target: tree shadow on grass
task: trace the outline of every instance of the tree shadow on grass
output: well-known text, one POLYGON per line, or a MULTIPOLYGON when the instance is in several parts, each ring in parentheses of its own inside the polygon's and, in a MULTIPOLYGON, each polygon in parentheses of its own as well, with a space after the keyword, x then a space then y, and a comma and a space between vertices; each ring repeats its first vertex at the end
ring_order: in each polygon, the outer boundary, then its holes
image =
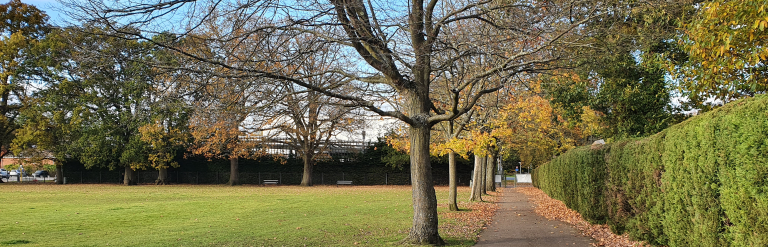
POLYGON ((27 244, 32 242, 28 240, 8 240, 10 241, 6 241, 0 242, 0 244, 5 245, 23 244, 27 244))

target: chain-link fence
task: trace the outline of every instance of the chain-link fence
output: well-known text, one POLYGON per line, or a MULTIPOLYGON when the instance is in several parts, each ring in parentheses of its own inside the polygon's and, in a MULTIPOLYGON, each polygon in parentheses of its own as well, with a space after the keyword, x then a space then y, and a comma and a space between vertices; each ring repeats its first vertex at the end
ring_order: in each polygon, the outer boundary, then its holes
MULTIPOLYGON (((354 185, 410 185, 410 173, 315 173, 313 176, 313 184, 320 185, 334 185, 339 181, 352 181, 354 185)), ((168 172, 167 181, 176 184, 226 184, 229 180, 230 172, 174 172, 168 172)), ((118 171, 82 171, 80 172, 65 172, 64 175, 66 183, 123 183, 123 173, 118 171)), ((301 183, 303 173, 295 173, 254 172, 239 172, 239 179, 241 184, 261 184, 266 180, 279 180, 278 184, 293 185, 297 185, 301 183)), ((138 184, 153 184, 158 177, 158 171, 138 171, 138 184)), ((433 174, 433 180, 436 185, 448 185, 448 174, 433 174)), ((458 174, 458 185, 468 185, 472 174, 458 174)))

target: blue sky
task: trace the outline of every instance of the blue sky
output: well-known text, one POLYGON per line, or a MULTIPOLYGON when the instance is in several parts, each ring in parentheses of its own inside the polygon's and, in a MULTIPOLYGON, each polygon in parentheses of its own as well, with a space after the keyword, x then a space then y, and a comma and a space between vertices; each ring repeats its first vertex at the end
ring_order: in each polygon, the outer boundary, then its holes
MULTIPOLYGON (((21 0, 22 3, 33 5, 39 9, 43 11, 50 16, 50 23, 57 25, 64 25, 63 19, 65 19, 60 11, 56 10, 62 6, 55 0, 21 0)), ((0 2, 7 3, 7 0, 0 0, 0 2)))

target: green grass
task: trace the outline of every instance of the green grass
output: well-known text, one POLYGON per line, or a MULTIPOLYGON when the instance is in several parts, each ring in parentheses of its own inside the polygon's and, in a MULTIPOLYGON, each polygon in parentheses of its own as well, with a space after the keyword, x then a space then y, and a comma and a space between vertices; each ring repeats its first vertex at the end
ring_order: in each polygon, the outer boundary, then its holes
MULTIPOLYGON (((217 185, 128 186, 112 185, 34 185, 0 184, 2 203, 0 207, 0 246, 305 246, 368 246, 395 245, 406 236, 412 220, 411 191, 410 186, 320 186, 307 188, 294 186, 240 186, 232 187, 217 185)), ((471 245, 475 240, 441 234, 451 245, 471 245)), ((447 187, 437 187, 440 211, 445 211, 447 187)), ((460 187, 459 198, 468 198, 468 190, 460 187)))

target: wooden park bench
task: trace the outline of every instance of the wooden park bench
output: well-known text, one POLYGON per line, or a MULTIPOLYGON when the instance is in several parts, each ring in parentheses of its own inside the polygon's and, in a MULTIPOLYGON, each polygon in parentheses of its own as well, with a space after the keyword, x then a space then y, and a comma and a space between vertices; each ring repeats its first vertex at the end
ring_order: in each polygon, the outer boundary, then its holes
POLYGON ((336 182, 337 186, 340 185, 352 185, 353 183, 353 181, 348 181, 340 180, 336 182))
POLYGON ((276 185, 279 184, 279 180, 263 180, 263 184, 265 185, 270 184, 276 185))

